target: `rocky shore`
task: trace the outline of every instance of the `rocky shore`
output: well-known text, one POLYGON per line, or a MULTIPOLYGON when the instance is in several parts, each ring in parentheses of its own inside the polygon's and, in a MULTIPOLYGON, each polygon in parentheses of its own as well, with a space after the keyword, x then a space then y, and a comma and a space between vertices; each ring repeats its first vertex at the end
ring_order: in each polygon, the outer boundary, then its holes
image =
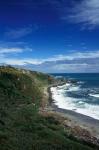
POLYGON ((90 144, 99 146, 99 120, 94 119, 90 117, 80 114, 70 110, 62 109, 58 108, 55 104, 55 102, 53 98, 52 99, 51 87, 53 87, 63 85, 67 83, 65 82, 59 82, 61 83, 57 83, 52 85, 47 88, 48 103, 47 105, 42 111, 43 114, 48 114, 46 113, 53 115, 55 118, 56 116, 59 121, 60 119, 60 121, 64 127, 64 130, 68 128, 69 133, 68 134, 73 136, 77 138, 79 140, 81 140, 87 143, 91 143, 90 144))

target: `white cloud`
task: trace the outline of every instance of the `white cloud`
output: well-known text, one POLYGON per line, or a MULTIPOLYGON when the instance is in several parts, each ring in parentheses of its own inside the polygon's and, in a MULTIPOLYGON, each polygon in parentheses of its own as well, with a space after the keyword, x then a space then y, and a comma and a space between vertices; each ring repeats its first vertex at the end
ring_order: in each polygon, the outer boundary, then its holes
POLYGON ((16 39, 21 38, 27 35, 32 33, 34 31, 38 29, 38 26, 36 25, 31 26, 33 25, 30 26, 21 28, 11 29, 9 29, 6 33, 5 31, 5 36, 12 39, 16 39))
POLYGON ((25 62, 23 60, 17 59, 10 59, 6 58, 6 60, 4 57, 4 62, 5 64, 14 65, 19 65, 20 66, 25 65, 25 62))
POLYGON ((62 72, 67 73, 65 72, 69 73, 67 72, 72 73, 88 73, 92 72, 90 73, 94 72, 92 73, 97 72, 99 73, 99 68, 98 64, 88 64, 83 62, 82 64, 78 63, 79 64, 62 64, 54 65, 52 68, 53 72, 62 72))
POLYGON ((6 56, 6 55, 12 53, 10 54, 17 53, 21 53, 27 51, 32 51, 32 49, 27 47, 23 48, 15 47, 10 48, 6 47, 8 48, 2 47, 0 47, 0 55, 3 54, 6 56))
MULTIPOLYGON (((87 27, 91 29, 97 26, 99 26, 99 0, 84 0, 80 2, 75 4, 75 5, 73 9, 71 9, 71 13, 73 13, 69 16, 69 20, 73 22, 74 23, 83 23, 84 26, 82 27, 85 28, 87 27)), ((66 19, 65 16, 64 18, 66 19)))
MULTIPOLYGON (((92 59, 99 58, 99 51, 93 51, 83 52, 79 52, 75 51, 75 52, 65 55, 57 55, 49 58, 41 59, 25 58, 17 59, 9 58, 5 59, 7 58, 4 59, 5 62, 11 64, 9 63, 13 64, 17 64, 17 62, 19 62, 18 64, 22 65, 25 64, 30 63, 28 64, 33 64, 38 65, 48 62, 48 63, 52 62, 56 62, 57 63, 59 61, 69 60, 70 61, 81 59, 92 59)), ((25 49, 15 48, 10 48, 12 49, 8 48, 10 49, 1 49, 0 54, 11 53, 17 52, 17 53, 25 51, 23 50, 25 49)))
POLYGON ((85 58, 99 58, 99 51, 93 51, 79 52, 75 51, 75 52, 65 55, 57 55, 51 58, 45 59, 45 61, 55 61, 68 60, 80 59, 85 58))
POLYGON ((15 53, 17 52, 19 53, 23 51, 24 50, 18 49, 5 49, 1 51, 0 56, 0 63, 3 63, 11 65, 17 65, 25 67, 29 67, 33 69, 33 68, 37 70, 37 69, 41 71, 43 70, 44 71, 49 70, 49 72, 82 72, 87 72, 89 70, 91 72, 99 71, 98 67, 99 61, 99 50, 95 51, 91 51, 81 52, 76 51, 65 55, 58 55, 48 58, 39 58, 41 59, 32 58, 26 57, 28 58, 22 58, 22 55, 19 60, 19 58, 15 58, 7 55, 7 53, 11 52, 15 53))
POLYGON ((20 48, 0 48, 0 54, 15 53, 22 53, 24 50, 20 48))
POLYGON ((55 65, 51 68, 58 71, 63 71, 68 72, 69 69, 69 72, 78 72, 85 71, 89 65, 85 63, 81 63, 83 64, 61 64, 55 65))
POLYGON ((34 65, 38 65, 42 64, 42 61, 41 61, 37 59, 28 59, 30 58, 22 59, 18 59, 14 58, 16 59, 10 58, 6 58, 4 57, 0 59, 0 62, 3 63, 11 65, 19 65, 20 66, 30 64, 34 65))

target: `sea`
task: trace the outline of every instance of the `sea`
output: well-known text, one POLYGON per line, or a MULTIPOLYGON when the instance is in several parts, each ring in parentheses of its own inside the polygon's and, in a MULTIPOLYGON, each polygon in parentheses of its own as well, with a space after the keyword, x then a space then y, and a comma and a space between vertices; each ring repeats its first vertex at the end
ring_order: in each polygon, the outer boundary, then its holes
POLYGON ((51 74, 57 78, 65 77, 68 81, 72 81, 65 84, 57 87, 53 87, 51 88, 52 96, 55 102, 55 105, 57 105, 59 109, 60 108, 70 110, 72 110, 73 111, 99 120, 99 73, 59 73, 55 74, 51 74))

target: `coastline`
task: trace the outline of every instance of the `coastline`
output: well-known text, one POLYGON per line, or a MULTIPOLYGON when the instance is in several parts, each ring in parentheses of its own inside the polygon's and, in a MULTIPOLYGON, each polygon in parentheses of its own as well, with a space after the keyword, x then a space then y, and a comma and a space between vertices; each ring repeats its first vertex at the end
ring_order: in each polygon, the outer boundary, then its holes
MULTIPOLYGON (((63 85, 63 82, 62 84, 58 84, 52 85, 47 88, 47 90, 49 97, 48 99, 49 105, 47 109, 48 110, 52 112, 57 113, 61 116, 68 119, 69 121, 67 122, 67 126, 69 126, 71 128, 80 127, 83 131, 83 129, 89 132, 90 136, 89 138, 95 138, 97 139, 92 139, 94 140, 90 139, 93 141, 87 140, 94 143, 98 145, 99 145, 99 120, 93 118, 79 113, 75 112, 71 110, 63 109, 57 107, 59 106, 55 105, 55 102, 53 98, 52 97, 51 87, 60 86, 58 85, 63 85)), ((64 84, 66 84, 65 82, 64 84)))

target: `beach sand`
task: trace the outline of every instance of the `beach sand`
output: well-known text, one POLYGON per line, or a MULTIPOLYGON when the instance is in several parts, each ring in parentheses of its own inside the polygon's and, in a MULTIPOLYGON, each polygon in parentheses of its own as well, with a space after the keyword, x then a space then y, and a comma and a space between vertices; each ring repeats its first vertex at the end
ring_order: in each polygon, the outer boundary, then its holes
POLYGON ((88 116, 83 115, 70 110, 62 109, 58 108, 55 104, 53 99, 52 98, 51 87, 48 87, 47 92, 48 90, 49 96, 49 106, 47 106, 46 110, 52 112, 57 113, 62 117, 66 118, 67 121, 68 119, 67 126, 70 126, 72 128, 79 127, 89 132, 90 134, 90 136, 97 138, 97 139, 99 143, 99 120, 97 120, 88 116))

